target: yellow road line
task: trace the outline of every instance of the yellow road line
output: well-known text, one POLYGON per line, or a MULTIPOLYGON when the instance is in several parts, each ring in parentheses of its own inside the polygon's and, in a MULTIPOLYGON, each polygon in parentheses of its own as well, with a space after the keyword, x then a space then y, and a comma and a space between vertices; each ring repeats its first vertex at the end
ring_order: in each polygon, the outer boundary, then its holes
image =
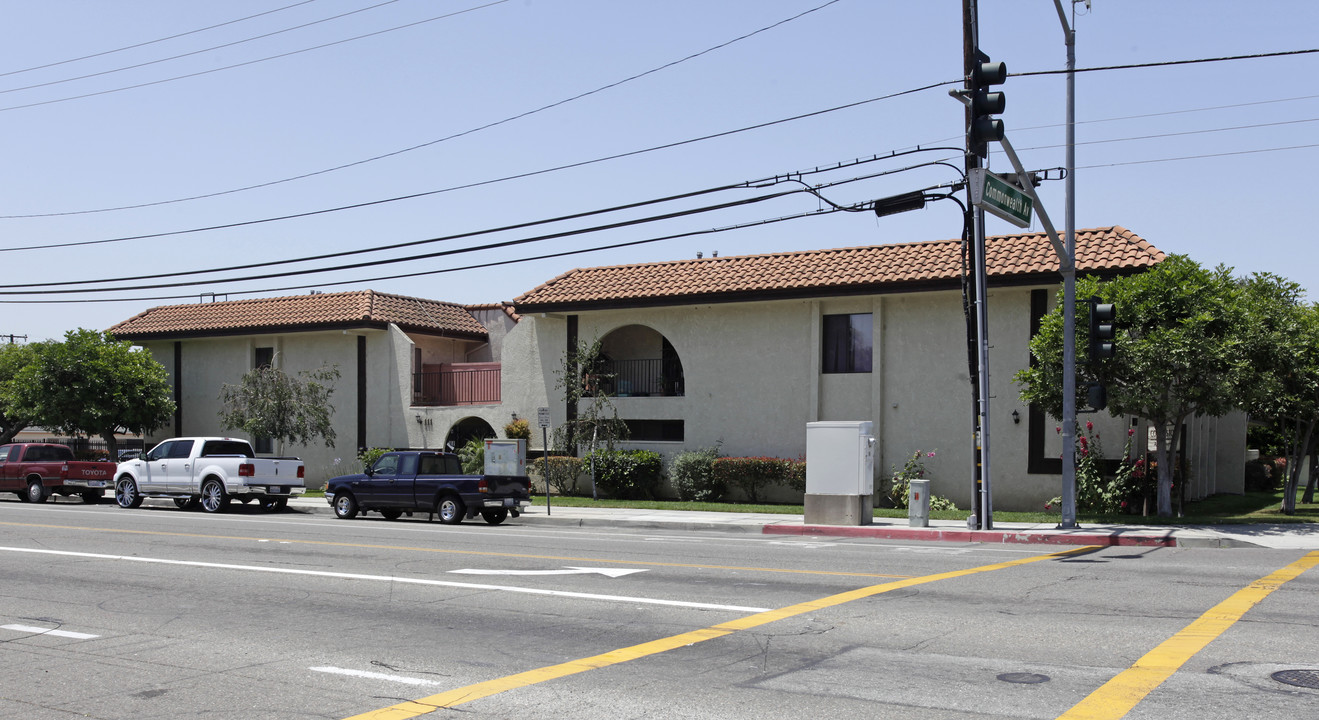
POLYGON ((260 537, 218 535, 57 525, 49 524, 9 522, 0 521, 0 526, 28 527, 170 537, 183 537, 214 540, 269 541, 294 544, 369 549, 397 550, 439 554, 546 560, 606 564, 740 571, 807 575, 884 578, 907 578, 911 575, 813 570, 732 566, 604 559, 598 558, 475 551, 420 547, 369 544, 260 537))
POLYGON ((759 613, 713 626, 611 651, 603 654, 536 669, 475 684, 353 716, 346 720, 407 720, 443 708, 449 708, 504 692, 677 649, 788 618, 901 589, 933 582, 1013 567, 1039 561, 1093 551, 1096 547, 1086 546, 1060 552, 967 569, 904 579, 837 594, 774 610, 759 613))
POLYGON ((1124 716, 1193 656, 1237 622, 1248 611, 1281 586, 1319 563, 1319 552, 1311 552, 1301 559, 1252 583, 1209 610, 1185 628, 1149 652, 1129 668, 1116 676, 1058 718, 1058 720, 1116 720, 1124 716))

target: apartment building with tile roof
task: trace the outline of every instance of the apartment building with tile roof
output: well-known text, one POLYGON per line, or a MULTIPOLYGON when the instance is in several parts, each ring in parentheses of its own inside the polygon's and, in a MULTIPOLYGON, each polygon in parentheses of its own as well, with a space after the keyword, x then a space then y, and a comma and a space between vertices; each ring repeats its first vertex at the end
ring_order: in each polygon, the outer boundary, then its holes
MULTIPOLYGON (((344 375, 335 396, 338 448, 280 448, 305 459, 314 484, 345 469, 359 447, 439 447, 471 430, 494 432, 516 416, 530 418, 547 406, 556 427, 572 413, 556 384, 569 346, 599 339, 610 364, 612 402, 634 431, 629 446, 658 450, 668 458, 681 451, 719 445, 725 455, 805 456, 805 424, 820 420, 870 420, 876 433, 875 483, 917 449, 937 452, 928 462, 936 492, 968 508, 972 473, 972 397, 962 290, 963 255, 960 241, 951 240, 580 268, 555 277, 508 302, 469 306, 367 291, 151 308, 111 328, 117 335, 145 346, 171 371, 182 408, 178 423, 190 433, 217 432, 218 391, 272 353, 289 372, 335 363, 344 375), (432 402, 439 385, 494 374, 499 390, 432 402)), ((1031 508, 1058 494, 1060 443, 1045 415, 1018 402, 1012 376, 1030 362, 1028 340, 1058 291, 1057 259, 1042 232, 990 237, 988 247, 992 463, 996 508, 1031 508)), ((1128 229, 1115 226, 1077 231, 1079 272, 1108 277, 1143 271, 1164 259, 1161 251, 1128 229)), ((1199 493, 1230 490, 1235 452, 1244 450, 1244 428, 1215 421, 1190 432, 1189 444, 1200 452, 1199 493)), ((1128 419, 1092 416, 1109 438, 1125 436, 1128 419)))

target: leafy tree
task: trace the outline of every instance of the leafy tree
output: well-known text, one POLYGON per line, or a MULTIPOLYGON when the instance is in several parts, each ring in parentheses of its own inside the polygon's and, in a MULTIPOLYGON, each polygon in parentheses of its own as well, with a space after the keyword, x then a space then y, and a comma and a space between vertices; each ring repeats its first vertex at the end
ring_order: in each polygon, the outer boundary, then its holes
POLYGON ((240 430, 254 438, 263 437, 293 444, 306 445, 321 437, 328 447, 333 447, 336 434, 332 425, 333 407, 330 403, 334 383, 340 376, 337 366, 324 366, 315 370, 299 372, 297 377, 291 377, 272 364, 254 369, 245 374, 238 385, 224 384, 220 393, 222 408, 219 414, 223 428, 240 430))
MULTIPOLYGON (((1093 296, 1117 306, 1116 356, 1096 365, 1077 360, 1078 407, 1084 405, 1083 393, 1090 382, 1101 382, 1107 390, 1108 410, 1113 416, 1132 415, 1148 420, 1155 426, 1158 469, 1157 510, 1160 517, 1171 517, 1175 430, 1196 413, 1219 417, 1239 405, 1242 399, 1240 391, 1249 361, 1244 352, 1247 316, 1241 299, 1242 289, 1223 266, 1208 271, 1185 256, 1171 255, 1147 272, 1102 283, 1091 277, 1077 280, 1077 298, 1093 296)), ((1037 364, 1016 374, 1022 400, 1036 404, 1058 419, 1062 413, 1062 302, 1058 302, 1030 343, 1037 364)), ((1088 323, 1078 320, 1076 348, 1087 348, 1088 323)))
POLYGON ((624 421, 619 418, 609 392, 613 378, 607 358, 602 354, 601 343, 599 338, 589 345, 579 342, 565 352, 560 369, 556 370, 556 388, 563 391, 567 407, 576 407, 576 417, 569 419, 554 430, 554 444, 573 455, 582 446, 587 447, 588 457, 601 445, 608 451, 613 451, 615 443, 628 437, 629 431, 624 421))
POLYGON ((35 357, 32 346, 24 344, 0 345, 0 444, 10 443, 22 429, 32 424, 32 418, 14 395, 19 386, 13 384, 16 377, 23 368, 32 363, 35 357))
MULTIPOLYGON (((1247 407, 1254 416, 1272 419, 1278 427, 1289 429, 1286 475, 1283 485, 1282 511, 1287 514, 1295 514, 1295 499, 1303 459, 1314 451, 1319 413, 1319 308, 1303 302, 1303 291, 1299 285, 1270 274, 1257 274, 1243 285, 1242 297, 1247 316, 1244 356, 1249 358, 1244 386, 1247 407)), ((1305 501, 1311 503, 1313 495, 1313 473, 1305 501)))
POLYGON ((117 453, 116 433, 154 430, 169 422, 175 407, 165 369, 146 352, 134 350, 128 341, 117 341, 109 334, 86 329, 66 332, 64 341, 45 341, 31 344, 32 360, 14 375, 6 393, 31 422, 68 435, 85 434, 104 438, 111 458, 117 453))

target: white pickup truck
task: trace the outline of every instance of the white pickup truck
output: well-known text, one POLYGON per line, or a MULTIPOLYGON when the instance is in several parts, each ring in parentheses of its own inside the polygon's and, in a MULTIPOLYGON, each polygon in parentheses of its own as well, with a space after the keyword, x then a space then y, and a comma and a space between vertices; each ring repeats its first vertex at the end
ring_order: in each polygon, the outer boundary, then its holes
POLYGON ((139 508, 144 498, 171 498, 180 509, 200 505, 205 512, 222 512, 233 498, 245 503, 255 500, 267 509, 278 510, 285 507, 289 498, 305 492, 303 462, 296 458, 257 458, 247 440, 221 437, 185 437, 164 440, 142 457, 119 463, 115 475, 115 499, 122 508, 139 508))

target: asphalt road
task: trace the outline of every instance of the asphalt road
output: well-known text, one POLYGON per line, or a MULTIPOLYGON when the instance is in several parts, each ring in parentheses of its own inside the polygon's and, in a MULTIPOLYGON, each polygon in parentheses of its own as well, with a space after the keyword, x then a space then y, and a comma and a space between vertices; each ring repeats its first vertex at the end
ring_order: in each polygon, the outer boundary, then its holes
POLYGON ((48 719, 442 717, 454 713, 493 718, 1119 718, 1182 719, 1319 717, 1319 689, 1280 682, 1319 686, 1319 633, 1316 628, 1319 553, 1273 549, 1072 548, 773 537, 735 533, 534 527, 512 520, 500 527, 333 517, 292 512, 266 514, 244 505, 217 517, 160 505, 127 511, 112 505, 22 504, 3 496, 0 513, 0 718, 48 719))

